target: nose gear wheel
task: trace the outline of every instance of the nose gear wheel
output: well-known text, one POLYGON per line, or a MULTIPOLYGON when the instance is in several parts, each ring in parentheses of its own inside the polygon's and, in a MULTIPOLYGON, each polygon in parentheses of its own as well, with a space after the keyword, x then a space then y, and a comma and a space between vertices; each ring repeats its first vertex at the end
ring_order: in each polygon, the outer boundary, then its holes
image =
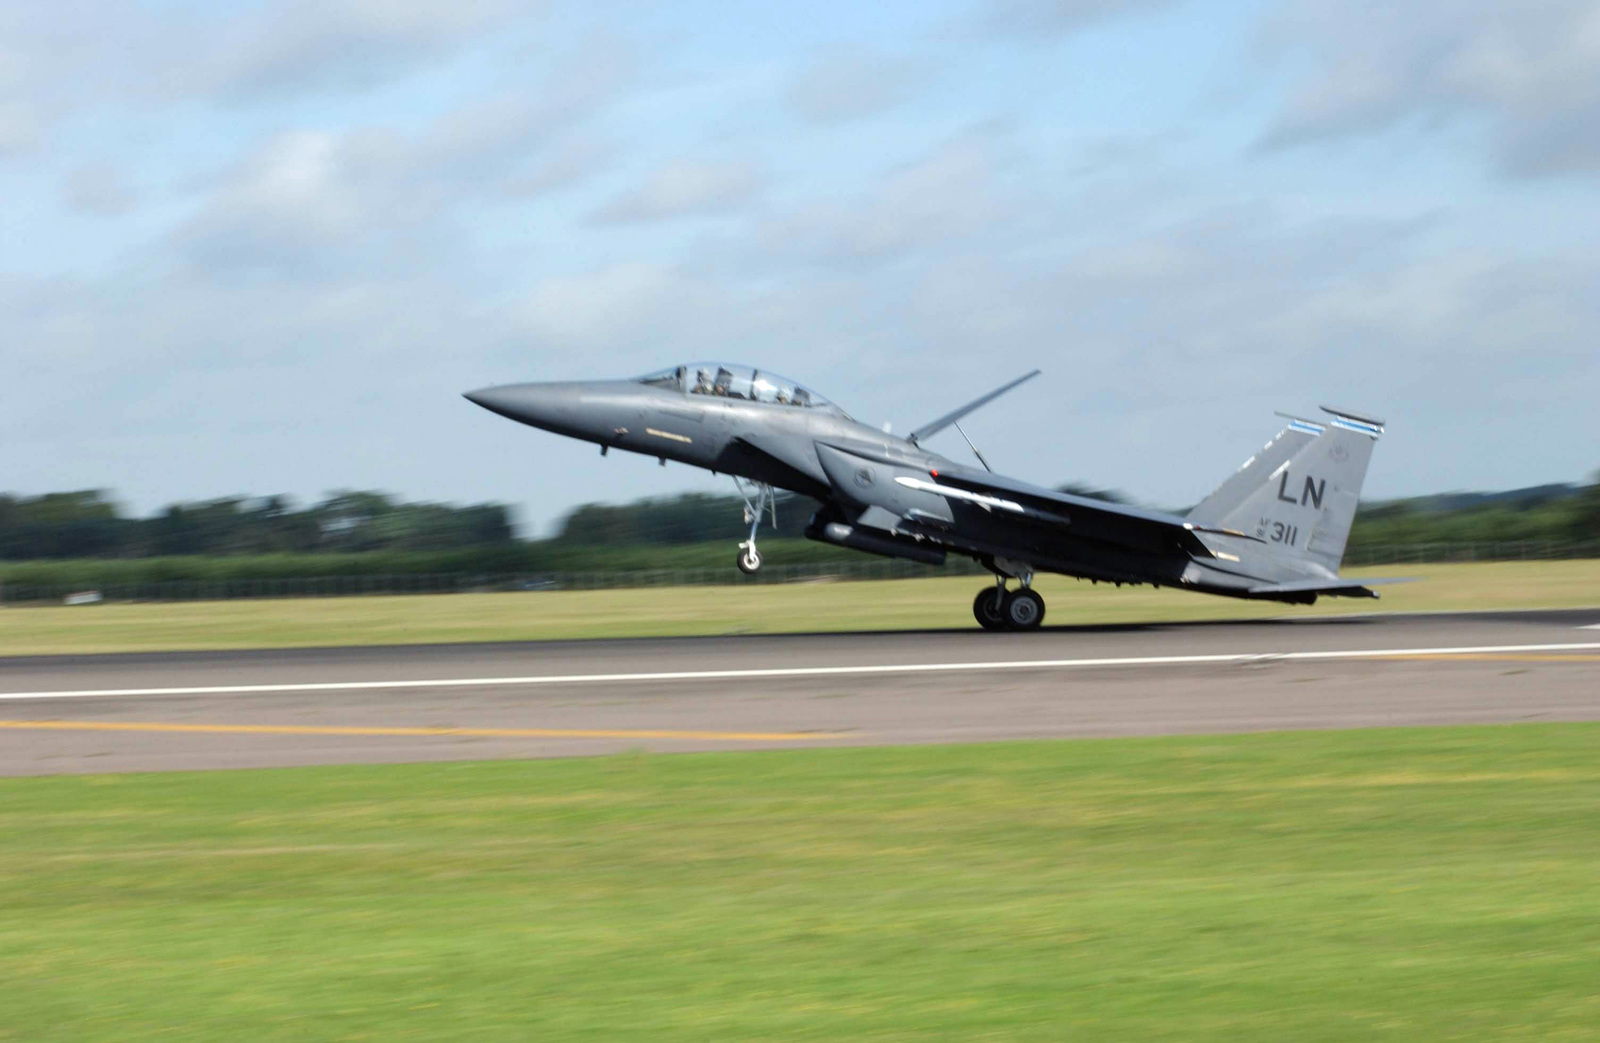
POLYGON ((739 570, 746 575, 753 575, 761 569, 762 561, 756 542, 757 531, 765 514, 772 526, 776 528, 775 492, 772 486, 766 483, 753 483, 749 487, 739 476, 733 476, 734 483, 743 501, 744 521, 750 525, 749 538, 740 543, 736 564, 739 570))
POLYGON ((752 542, 740 543, 740 550, 736 560, 736 564, 740 571, 748 575, 754 574, 760 569, 762 560, 758 551, 752 542))

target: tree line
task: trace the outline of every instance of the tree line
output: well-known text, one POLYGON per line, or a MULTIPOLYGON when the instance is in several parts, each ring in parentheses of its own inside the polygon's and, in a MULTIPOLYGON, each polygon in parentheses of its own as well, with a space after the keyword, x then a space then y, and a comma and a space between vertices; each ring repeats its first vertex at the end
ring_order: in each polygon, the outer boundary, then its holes
MULTIPOLYGON (((646 568, 667 548, 702 543, 721 546, 742 538, 748 531, 738 498, 693 493, 616 505, 584 504, 567 513, 554 537, 543 540, 517 539, 508 505, 489 503, 462 506, 404 502, 379 491, 341 491, 300 509, 287 496, 239 497, 171 505, 146 518, 127 517, 104 491, 78 491, 27 497, 0 495, 0 561, 271 556, 298 575, 323 574, 336 556, 347 569, 363 555, 383 555, 393 571, 514 570, 549 568, 646 568)), ((1365 504, 1358 513, 1350 543, 1352 551, 1378 546, 1517 541, 1600 542, 1600 474, 1593 484, 1545 486, 1511 492, 1454 494, 1365 504)), ((798 540, 817 505, 804 497, 782 495, 777 504, 777 531, 763 527, 764 539, 798 540)), ((851 553, 818 544, 804 555, 808 561, 851 553)), ((1068 486, 1071 491, 1113 499, 1117 494, 1068 486)))
POLYGON ((1513 542, 1582 543, 1600 542, 1600 472, 1596 473, 1593 483, 1585 486, 1555 484, 1497 493, 1458 493, 1363 504, 1357 514, 1349 541, 1352 550, 1381 546, 1400 547, 1432 544, 1513 542))
POLYGON ((21 497, 0 494, 0 560, 338 553, 344 554, 383 551, 425 552, 509 544, 515 541, 508 507, 497 503, 457 506, 428 503, 402 503, 381 492, 341 491, 299 510, 287 496, 237 497, 171 505, 147 518, 126 517, 105 491, 90 490, 21 497))

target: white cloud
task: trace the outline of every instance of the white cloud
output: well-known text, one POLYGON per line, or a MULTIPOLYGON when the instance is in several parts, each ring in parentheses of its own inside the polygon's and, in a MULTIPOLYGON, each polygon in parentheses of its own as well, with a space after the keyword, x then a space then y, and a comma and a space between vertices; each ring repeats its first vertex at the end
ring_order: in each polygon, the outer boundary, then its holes
POLYGON ((190 24, 191 45, 198 45, 185 72, 168 81, 171 86, 242 96, 321 89, 362 88, 391 79, 421 63, 440 59, 487 28, 528 10, 508 0, 302 0, 268 5, 249 14, 226 21, 198 21, 190 24))
POLYGON ((1578 415, 1600 382, 1600 356, 1586 349, 1588 334, 1600 321, 1600 300, 1592 292, 1600 267, 1582 253, 1518 261, 1442 247, 1433 223, 1409 221, 1288 222, 1270 208, 1245 207, 1180 222, 1120 242, 1112 239, 1075 251, 1052 271, 1012 254, 944 259, 929 266, 900 326, 956 382, 972 387, 1039 364, 1051 406, 978 421, 1005 433, 1008 469, 1043 480, 1081 478, 1174 505, 1199 497, 1222 476, 1233 452, 1250 448, 1271 430, 1273 408, 1308 409, 1326 401, 1388 415, 1392 428, 1374 476, 1378 494, 1576 478, 1593 469, 1593 447, 1570 441, 1574 429, 1559 418, 1578 415), (1567 431, 1567 438, 1545 437, 1536 460, 1529 455, 1530 430, 1567 431))
POLYGON ((1173 5, 1177 0, 989 0, 987 19, 994 28, 1010 33, 1026 34, 1071 32, 1096 22, 1156 10, 1173 5))
POLYGON ((523 169, 507 175, 502 184, 503 190, 512 197, 532 197, 577 185, 605 168, 616 158, 617 150, 613 145, 590 137, 567 137, 549 147, 523 169))
POLYGON ((858 47, 838 47, 818 55, 795 76, 788 88, 787 101, 805 120, 820 124, 836 124, 882 112, 908 99, 912 92, 929 78, 928 64, 908 57, 877 53, 858 47))
POLYGON ((870 192, 852 200, 809 205, 766 222, 756 233, 761 250, 773 256, 805 258, 825 262, 866 263, 894 258, 912 250, 950 242, 988 228, 1005 217, 1006 205, 1002 202, 996 149, 1000 136, 982 128, 947 141, 927 155, 892 172, 870 192))
POLYGON ((0 157, 28 152, 37 147, 41 137, 41 122, 34 106, 22 101, 0 101, 0 157))
POLYGON ((381 126, 291 130, 277 134, 254 147, 225 173, 197 213, 176 235, 189 258, 214 269, 330 272, 340 269, 440 263, 438 245, 450 237, 449 223, 458 212, 508 199, 524 198, 578 182, 603 168, 611 154, 572 126, 607 104, 626 81, 619 64, 604 76, 584 75, 578 87, 560 70, 546 78, 554 96, 499 93, 443 113, 412 132, 381 126))
POLYGON ((62 198, 69 207, 81 213, 103 216, 119 216, 132 210, 136 201, 134 193, 127 187, 121 173, 109 163, 94 163, 77 169, 68 175, 62 186, 62 198))
POLYGON ((319 261, 348 263, 352 250, 365 244, 368 235, 417 222, 426 202, 391 177, 405 144, 391 135, 376 132, 343 134, 326 131, 294 131, 274 136, 239 163, 198 214, 178 235, 186 254, 207 269, 290 269, 319 261))
POLYGON ((531 33, 542 20, 537 7, 505 0, 308 0, 247 6, 240 12, 161 10, 138 4, 107 4, 89 0, 59 0, 45 5, 24 0, 0 0, 0 148, 11 138, 30 144, 68 114, 108 103, 148 108, 184 100, 268 103, 279 97, 369 89, 445 60, 484 41, 489 31, 531 33))
POLYGON ((622 375, 633 370, 643 371, 686 358, 719 354, 706 340, 713 330, 720 339, 751 314, 752 294, 734 281, 718 280, 671 265, 627 261, 591 271, 543 279, 528 289, 515 309, 516 324, 527 344, 536 346, 542 357, 577 362, 573 375, 583 370, 602 376, 622 375))
POLYGON ((719 161, 679 160, 653 171, 640 185, 617 196, 594 212, 593 221, 599 224, 616 224, 654 221, 685 216, 729 213, 743 207, 765 183, 765 177, 757 164, 746 161, 719 161))
POLYGON ((1306 63, 1298 86, 1261 141, 1268 149, 1375 132, 1409 124, 1427 127, 1451 120, 1473 119, 1484 125, 1495 166, 1506 174, 1528 176, 1576 172, 1600 173, 1600 8, 1588 0, 1528 0, 1512 5, 1496 0, 1463 0, 1451 3, 1350 3, 1343 0, 1301 0, 1271 17, 1263 36, 1269 53, 1306 63))

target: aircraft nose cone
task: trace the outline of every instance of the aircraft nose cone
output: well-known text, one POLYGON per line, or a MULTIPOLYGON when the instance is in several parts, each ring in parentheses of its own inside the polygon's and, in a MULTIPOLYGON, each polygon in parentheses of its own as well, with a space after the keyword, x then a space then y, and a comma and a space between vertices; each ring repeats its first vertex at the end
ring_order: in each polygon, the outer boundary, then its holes
POLYGON ((570 396, 565 385, 532 383, 494 386, 463 393, 466 399, 493 412, 519 422, 551 430, 564 429, 569 421, 570 396))
POLYGON ((513 406, 512 397, 508 392, 512 389, 504 386, 494 386, 463 393, 463 397, 477 405, 498 413, 504 414, 513 406))

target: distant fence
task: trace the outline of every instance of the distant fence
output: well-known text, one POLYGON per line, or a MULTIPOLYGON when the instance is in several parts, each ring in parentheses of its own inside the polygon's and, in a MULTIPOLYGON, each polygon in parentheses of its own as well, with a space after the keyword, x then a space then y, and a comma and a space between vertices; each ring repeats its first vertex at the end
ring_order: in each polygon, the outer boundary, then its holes
MULTIPOLYGON (((953 558, 942 568, 912 562, 863 556, 860 560, 765 566, 756 576, 744 576, 729 562, 726 566, 640 570, 494 574, 446 573, 242 579, 60 584, 0 583, 0 603, 63 602, 72 595, 94 589, 107 601, 183 601, 447 593, 622 589, 660 587, 760 584, 919 578, 940 575, 988 575, 979 565, 965 558, 953 558)), ((1356 547, 1345 557, 1346 566, 1600 558, 1600 542, 1529 541, 1469 542, 1356 547)))

